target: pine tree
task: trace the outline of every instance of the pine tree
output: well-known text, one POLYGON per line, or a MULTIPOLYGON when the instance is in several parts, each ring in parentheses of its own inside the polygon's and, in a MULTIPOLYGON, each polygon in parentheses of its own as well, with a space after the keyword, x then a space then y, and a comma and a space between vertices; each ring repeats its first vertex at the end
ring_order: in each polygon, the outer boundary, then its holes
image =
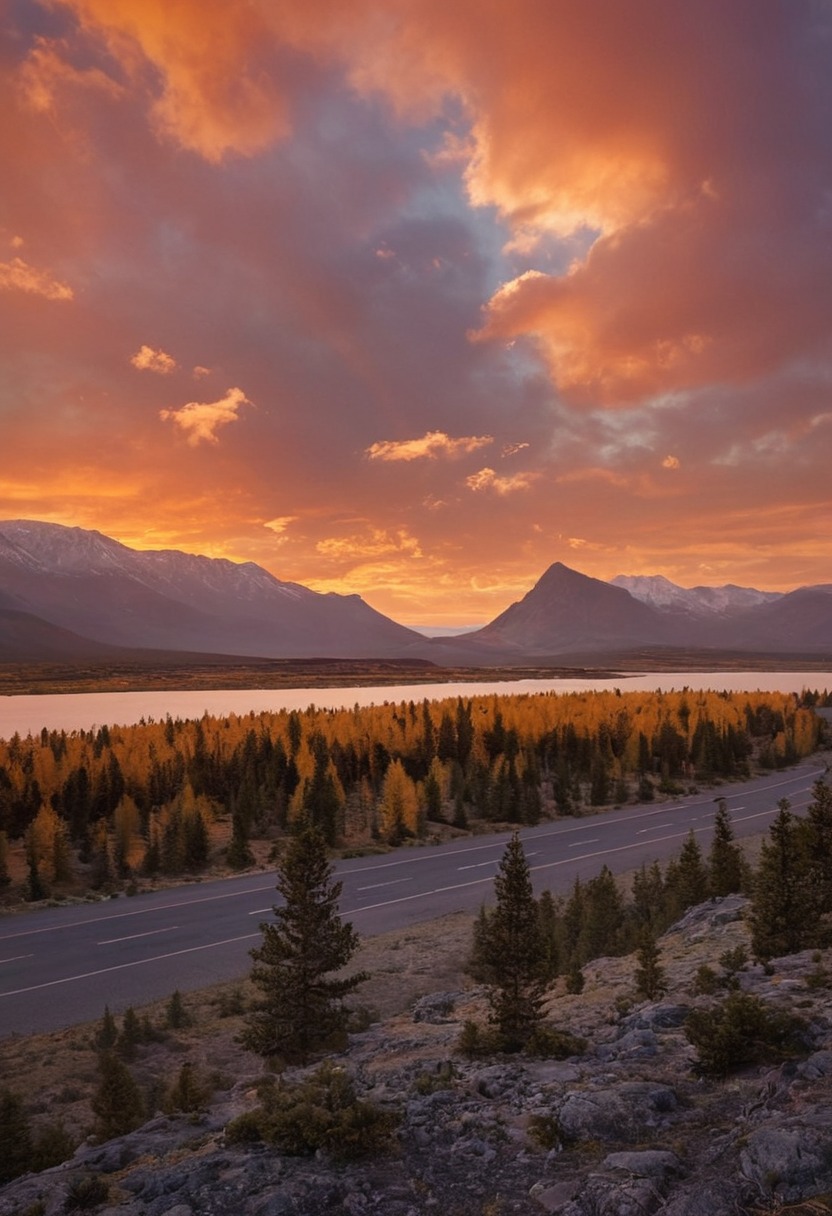
POLYGON ((140 1126, 145 1116, 144 1103, 138 1085, 126 1065, 112 1051, 103 1051, 99 1058, 100 1081, 91 1102, 93 1112, 97 1117, 95 1133, 99 1139, 104 1140, 125 1134, 140 1126))
POLYGON ((95 1039, 95 1044, 99 1049, 106 1050, 115 1046, 118 1038, 118 1031, 115 1019, 108 1005, 105 1005, 104 1013, 97 1033, 95 1039))
POLYGON ((709 887, 711 896, 718 897, 741 892, 747 884, 747 867, 741 849, 735 842, 732 826, 725 799, 719 798, 714 821, 714 834, 708 858, 709 887))
POLYGON ((812 918, 817 927, 817 938, 814 944, 820 947, 828 945, 832 939, 832 789, 824 782, 818 780, 813 787, 813 798, 808 808, 802 827, 808 861, 807 880, 812 908, 812 918))
POLYGON ((702 857, 702 853, 692 828, 687 837, 674 867, 667 870, 668 903, 674 918, 680 915, 690 908, 706 900, 709 892, 709 883, 708 872, 702 857), (671 887, 671 874, 673 882, 671 887))
POLYGON ((600 872, 584 886, 582 922, 577 944, 577 954, 581 963, 606 955, 613 955, 620 953, 623 944, 624 904, 616 880, 605 864, 600 872))
POLYGON ((285 903, 274 907, 274 923, 262 923, 263 944, 250 952, 254 962, 250 978, 262 994, 252 1010, 239 1040, 244 1047, 265 1057, 305 1062, 315 1052, 324 1048, 345 1030, 348 1014, 342 1000, 368 977, 362 973, 339 979, 332 976, 347 964, 358 946, 358 937, 351 924, 340 921, 337 904, 343 884, 332 881, 333 870, 327 860, 324 836, 317 828, 307 828, 291 839, 278 871, 277 888, 285 903))
POLYGON ((655 1000, 659 996, 666 990, 667 985, 665 973, 659 962, 660 956, 655 937, 648 929, 644 929, 641 935, 637 954, 638 964, 635 974, 635 978, 637 995, 651 1001, 655 1000))
POLYGON ((505 850, 495 880, 496 905, 488 920, 486 959, 494 976, 489 995, 492 1022, 496 1025, 503 1048, 508 1051, 521 1050, 542 1019, 542 1004, 545 987, 546 953, 540 927, 539 911, 533 893, 529 869, 519 837, 515 833, 505 850))
POLYGON ((753 888, 751 915, 751 939, 754 952, 758 958, 765 959, 794 952, 811 944, 811 933, 817 926, 812 923, 812 905, 811 890, 807 881, 807 860, 803 847, 800 824, 791 812, 788 800, 783 798, 778 805, 779 811, 769 830, 769 838, 763 842, 753 888))
POLYGON ((166 1008, 165 1023, 170 1029, 180 1029, 192 1024, 193 1019, 186 1007, 181 993, 177 988, 170 998, 166 1008))

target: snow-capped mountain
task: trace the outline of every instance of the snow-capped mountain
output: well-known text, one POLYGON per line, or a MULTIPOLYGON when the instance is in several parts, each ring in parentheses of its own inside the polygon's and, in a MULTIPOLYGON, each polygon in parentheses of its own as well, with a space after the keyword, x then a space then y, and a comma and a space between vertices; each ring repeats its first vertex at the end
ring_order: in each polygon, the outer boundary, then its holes
POLYGON ((0 607, 30 614, 61 628, 107 645, 271 657, 387 657, 404 653, 422 637, 370 608, 358 595, 321 594, 295 583, 281 581, 253 562, 239 563, 183 553, 176 550, 136 551, 98 532, 37 521, 0 521, 0 607))
POLYGON ((670 609, 688 612, 696 616, 729 615, 776 601, 782 597, 782 593, 762 591, 730 584, 717 587, 697 586, 688 589, 673 583, 662 575, 646 576, 619 575, 611 580, 611 585, 623 588, 641 602, 662 610, 670 609))

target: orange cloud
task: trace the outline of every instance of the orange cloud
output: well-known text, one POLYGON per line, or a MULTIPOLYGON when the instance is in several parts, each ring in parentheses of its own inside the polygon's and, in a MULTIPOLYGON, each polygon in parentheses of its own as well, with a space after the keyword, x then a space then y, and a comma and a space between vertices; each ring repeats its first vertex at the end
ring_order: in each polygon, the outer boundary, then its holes
POLYGON ((0 264, 0 290, 16 290, 39 295, 51 300, 71 300, 75 297, 73 290, 69 285, 54 278, 47 272, 31 266, 19 258, 14 258, 9 262, 0 264))
POLYGON ((540 475, 532 472, 522 472, 509 477, 499 477, 492 468, 486 467, 466 478, 466 484, 471 490, 478 492, 490 490, 502 496, 518 491, 528 489, 540 475))
POLYGON ((130 358, 130 363, 139 370, 149 370, 163 375, 168 374, 175 370, 177 366, 176 360, 161 349, 154 349, 146 345, 142 345, 138 352, 130 358))
POLYGON ((44 113, 54 111, 57 106, 56 94, 65 87, 91 89, 114 98, 124 96, 125 89, 99 68, 78 69, 68 62, 65 57, 67 48, 59 43, 45 38, 37 38, 34 46, 20 70, 18 80, 20 93, 26 105, 37 112, 44 113))
POLYGON ((669 470, 675 470, 680 468, 680 462, 677 456, 669 454, 662 459, 662 467, 669 470))
POLYGON ((420 542, 403 527, 394 532, 379 528, 370 528, 363 534, 344 537, 330 537, 317 542, 315 551, 327 557, 339 559, 373 558, 388 554, 401 553, 413 557, 422 557, 420 542))
POLYGON ((378 441, 366 449, 366 454, 371 460, 394 461, 410 461, 423 458, 436 458, 440 456, 456 458, 493 443, 492 436, 475 436, 452 438, 440 431, 429 431, 422 438, 400 441, 378 441))
POLYGON ((144 63, 151 64, 160 86, 150 105, 152 121, 160 134, 216 163, 231 152, 249 156, 260 151, 288 131, 287 107, 279 83, 261 60, 262 52, 275 46, 266 15, 258 4, 229 5, 225 0, 181 0, 173 6, 165 0, 58 0, 73 11, 86 30, 103 41, 110 56, 134 79, 141 76, 144 63))
POLYGON ((210 403, 189 403, 177 410, 164 409, 159 412, 159 417, 163 420, 171 421, 185 433, 189 444, 195 446, 201 442, 218 443, 216 430, 237 420, 241 406, 253 404, 239 388, 230 388, 221 400, 210 403))

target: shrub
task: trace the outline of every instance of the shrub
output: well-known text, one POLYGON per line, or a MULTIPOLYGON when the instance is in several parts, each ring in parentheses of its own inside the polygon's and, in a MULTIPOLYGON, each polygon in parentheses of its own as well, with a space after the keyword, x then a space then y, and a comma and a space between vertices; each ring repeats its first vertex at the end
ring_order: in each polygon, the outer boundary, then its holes
POLYGON ((71 1179, 64 1204, 64 1212, 90 1210, 106 1203, 109 1197, 109 1187, 105 1180, 99 1175, 85 1175, 71 1179))
POLYGON ((166 1008, 165 1018, 167 1027, 171 1029, 182 1029, 192 1024, 193 1020, 185 1005, 181 992, 177 988, 171 996, 166 1008))
POLYGON ((760 998, 735 990, 720 1004, 709 1010, 694 1010, 689 1014, 685 1027, 686 1036, 698 1053, 698 1071, 706 1075, 723 1076, 747 1066, 771 1060, 782 1059, 799 1053, 803 1045, 801 1036, 804 1026, 799 1019, 769 1009, 760 998))
POLYGON ((559 1121, 556 1116, 537 1114, 530 1116, 527 1125, 527 1131, 531 1139, 541 1148, 546 1150, 559 1149, 565 1141, 559 1121))
POLYGON ((560 1030, 552 1026, 542 1025, 535 1029, 526 1044, 525 1053, 534 1057, 563 1060, 581 1054, 586 1050, 587 1041, 566 1031, 560 1030))
POLYGON ((718 991, 722 984, 721 978, 713 968, 706 964, 702 964, 697 970, 692 989, 694 995, 713 995, 718 991))
POLYGON ((498 1053, 501 1049, 500 1036, 494 1027, 484 1027, 471 1020, 465 1020, 457 1042, 457 1051, 469 1059, 475 1059, 498 1053))
POLYGON ((392 1133, 399 1119, 395 1114, 357 1097, 352 1080, 345 1071, 326 1062, 305 1081, 289 1085, 270 1082, 261 1088, 262 1107, 233 1121, 225 1131, 231 1143, 248 1143, 260 1139, 290 1156, 310 1156, 321 1150, 339 1161, 353 1160, 381 1152, 390 1147, 392 1133))
POLYGON ((442 1061, 432 1072, 424 1071, 417 1076, 413 1084, 413 1091, 421 1096, 427 1096, 433 1093, 450 1089, 457 1074, 451 1061, 442 1061))
POLYGON ((167 1092, 164 1103, 165 1110, 170 1112, 196 1113, 206 1108, 210 1096, 209 1087, 202 1079, 192 1064, 185 1061, 181 1067, 175 1080, 167 1092))

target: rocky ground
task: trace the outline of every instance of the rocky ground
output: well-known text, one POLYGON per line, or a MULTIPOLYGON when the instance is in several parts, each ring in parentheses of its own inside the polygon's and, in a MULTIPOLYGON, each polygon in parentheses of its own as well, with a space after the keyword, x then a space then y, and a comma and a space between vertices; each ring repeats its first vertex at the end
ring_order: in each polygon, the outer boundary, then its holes
MULTIPOLYGON (((748 964, 738 972, 739 987, 805 1019, 805 1050, 801 1057, 716 1080, 699 1078, 683 1025, 689 1010, 719 998, 697 994, 696 975, 703 962, 721 973, 720 956, 748 943, 742 898, 732 897, 695 908, 660 940, 662 960, 669 982, 668 995, 652 1003, 634 1001, 634 957, 600 960, 586 965, 584 992, 571 996, 555 984, 548 1005, 549 1021, 587 1040, 583 1054, 564 1061, 501 1057, 470 1061, 455 1048, 465 1019, 486 1017, 485 992, 465 985, 459 969, 470 921, 450 917, 432 942, 437 974, 431 975, 424 934, 398 936, 398 949, 416 956, 397 970, 393 950, 384 956, 409 1007, 355 1035, 337 1063, 351 1073, 361 1095, 401 1114, 390 1153, 343 1166, 323 1157, 292 1159, 266 1147, 230 1145, 223 1130, 231 1119, 256 1105, 259 1062, 234 1047, 231 1033, 214 1038, 215 1092, 208 1110, 197 1116, 158 1115, 137 1132, 99 1145, 87 1140, 67 1164, 11 1182, 0 1194, 0 1216, 50 1216, 78 1208, 78 1179, 98 1178, 108 1194, 94 1210, 130 1216, 479 1216, 543 1216, 727 1216, 739 1213, 819 1213, 832 1211, 832 991, 824 971, 832 969, 832 952, 776 959, 768 968, 748 964)), ((388 990, 377 979, 375 996, 388 990)))

